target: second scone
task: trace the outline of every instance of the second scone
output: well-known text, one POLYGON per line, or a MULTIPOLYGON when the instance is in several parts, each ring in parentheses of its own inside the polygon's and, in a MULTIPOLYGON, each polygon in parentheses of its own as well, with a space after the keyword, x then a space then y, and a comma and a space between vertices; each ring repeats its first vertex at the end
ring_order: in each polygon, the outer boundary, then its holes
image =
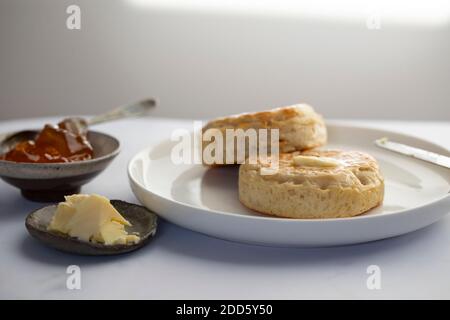
POLYGON ((296 218, 335 218, 356 216, 382 203, 384 194, 384 181, 375 159, 366 153, 354 151, 309 151, 301 153, 296 152, 279 155, 279 168, 274 174, 261 174, 268 164, 241 164, 239 171, 239 200, 247 207, 262 213, 283 217, 296 218))
MULTIPOLYGON (((321 115, 317 114, 311 106, 304 104, 298 104, 296 105, 282 107, 266 111, 251 113, 247 113, 215 119, 207 123, 202 130, 203 134, 209 129, 215 129, 219 130, 224 138, 223 149, 223 159, 221 163, 208 163, 204 161, 205 164, 210 164, 214 165, 226 163, 226 129, 279 129, 279 152, 285 152, 300 151, 324 145, 327 140, 327 133, 325 124, 321 115)), ((210 144, 216 142, 212 141, 202 141, 202 151, 210 144)), ((226 164, 234 164, 238 163, 235 148, 233 157, 234 161, 226 164)), ((248 147, 246 144, 245 148, 248 155, 248 147)), ((267 147, 270 151, 270 140, 267 147)))

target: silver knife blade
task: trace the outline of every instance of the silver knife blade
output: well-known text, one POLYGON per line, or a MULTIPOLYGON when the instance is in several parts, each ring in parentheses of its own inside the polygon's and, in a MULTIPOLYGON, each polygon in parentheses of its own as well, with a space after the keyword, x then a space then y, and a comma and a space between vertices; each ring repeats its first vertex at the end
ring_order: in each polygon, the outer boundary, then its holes
POLYGON ((379 147, 412 157, 422 160, 445 167, 450 169, 450 157, 418 148, 395 142, 389 141, 388 138, 383 138, 375 140, 375 144, 379 147))

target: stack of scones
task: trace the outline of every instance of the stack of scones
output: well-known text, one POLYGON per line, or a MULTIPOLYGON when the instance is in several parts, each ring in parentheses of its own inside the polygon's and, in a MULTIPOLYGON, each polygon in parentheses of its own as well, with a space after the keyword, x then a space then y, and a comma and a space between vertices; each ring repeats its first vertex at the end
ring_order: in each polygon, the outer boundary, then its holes
MULTIPOLYGON (((223 151, 223 160, 208 165, 239 165, 239 198, 242 204, 251 209, 264 214, 288 218, 307 219, 339 218, 359 215, 381 204, 384 196, 384 181, 377 162, 371 155, 359 151, 329 150, 323 149, 327 141, 327 131, 323 118, 308 105, 301 104, 253 113, 248 113, 215 119, 207 123, 202 132, 213 129, 222 133, 224 138, 222 145, 223 151), (236 152, 237 137, 233 137, 233 141, 226 141, 226 133, 228 129, 239 130, 255 129, 258 135, 262 129, 278 129, 278 150, 267 158, 258 158, 251 162, 247 156, 240 160, 236 152), (276 170, 270 170, 273 166, 275 156, 277 165, 276 170), (229 150, 230 142, 234 147, 229 150)), ((218 141, 202 141, 203 150, 218 141)), ((248 143, 246 139, 245 153, 249 153, 248 143)), ((271 150, 271 145, 269 140, 265 148, 271 150)))

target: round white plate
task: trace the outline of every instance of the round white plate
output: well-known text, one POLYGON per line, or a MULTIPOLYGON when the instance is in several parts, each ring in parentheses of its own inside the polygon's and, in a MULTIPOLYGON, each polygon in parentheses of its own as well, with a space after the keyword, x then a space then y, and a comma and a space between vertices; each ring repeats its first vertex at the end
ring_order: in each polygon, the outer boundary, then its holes
POLYGON ((174 164, 170 158, 172 147, 178 143, 167 140, 152 148, 143 150, 133 157, 128 166, 128 173, 132 190, 141 203, 165 219, 180 226, 212 236, 229 240, 256 244, 278 246, 328 246, 352 244, 382 239, 407 233, 427 226, 441 218, 450 211, 450 170, 376 147, 372 142, 377 138, 388 137, 392 140, 443 154, 449 155, 448 150, 429 142, 417 138, 388 131, 341 125, 332 123, 328 124, 329 138, 328 148, 365 151, 373 155, 378 161, 385 179, 385 197, 384 204, 358 217, 317 220, 276 218, 259 214, 244 207, 238 200, 238 166, 212 168, 208 168, 199 164, 174 164))

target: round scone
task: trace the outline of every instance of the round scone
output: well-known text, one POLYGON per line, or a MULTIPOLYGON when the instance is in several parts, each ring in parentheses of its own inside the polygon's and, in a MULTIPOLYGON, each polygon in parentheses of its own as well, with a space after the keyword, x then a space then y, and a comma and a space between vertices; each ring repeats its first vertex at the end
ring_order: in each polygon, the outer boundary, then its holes
POLYGON ((280 154, 278 170, 269 170, 270 163, 242 164, 239 170, 239 197, 242 204, 249 208, 265 214, 293 218, 335 218, 356 216, 382 203, 384 194, 384 181, 375 158, 365 153, 354 151, 311 151, 280 154))
MULTIPOLYGON (((252 113, 247 113, 220 118, 208 122, 203 128, 202 151, 206 148, 213 149, 219 148, 223 150, 222 157, 203 162, 212 165, 223 164, 234 164, 243 163, 248 156, 249 150, 249 143, 251 134, 248 134, 246 138, 242 140, 246 145, 240 150, 245 150, 245 154, 243 157, 237 156, 237 147, 233 148, 227 159, 227 145, 234 144, 236 147, 239 140, 236 135, 232 136, 227 142, 227 129, 234 129, 235 135, 240 133, 235 129, 243 129, 239 132, 252 133, 246 129, 256 129, 257 140, 259 137, 259 129, 279 129, 279 139, 277 140, 279 144, 279 152, 285 152, 300 151, 324 145, 327 140, 327 133, 325 124, 322 117, 314 111, 311 106, 304 104, 295 105, 277 108, 267 111, 252 113), (204 140, 208 135, 209 129, 213 129, 221 134, 222 137, 220 146, 214 138, 204 140)), ((271 134, 269 130, 266 141, 268 153, 271 151, 271 134)), ((259 152, 258 145, 256 145, 256 152, 259 152)))

